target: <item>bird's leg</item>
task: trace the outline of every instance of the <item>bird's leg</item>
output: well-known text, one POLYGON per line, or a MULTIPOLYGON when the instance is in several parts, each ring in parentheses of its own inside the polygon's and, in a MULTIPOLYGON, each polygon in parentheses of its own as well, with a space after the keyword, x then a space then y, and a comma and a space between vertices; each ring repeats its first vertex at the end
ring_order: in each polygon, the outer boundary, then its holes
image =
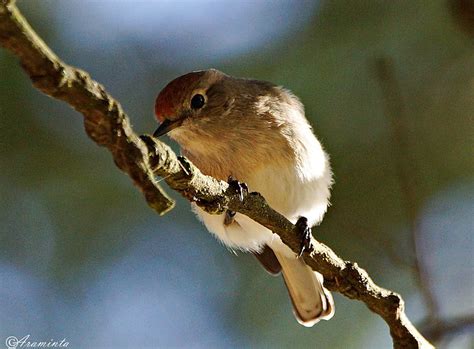
MULTIPOLYGON (((244 197, 248 194, 248 188, 246 184, 241 182, 240 182, 231 176, 229 176, 228 179, 228 183, 229 185, 239 196, 240 201, 243 201, 244 197)), ((229 225, 233 223, 236 212, 231 210, 226 210, 224 221, 224 225, 229 225)))
POLYGON ((308 221, 306 217, 300 216, 302 217, 299 217, 295 225, 297 228, 298 233, 301 240, 300 241, 300 250, 298 256, 299 257, 301 257, 304 251, 310 251, 311 249, 311 229, 308 224, 308 221))
POLYGON ((232 224, 234 221, 234 219, 236 212, 231 210, 226 210, 225 215, 224 221, 224 225, 227 225, 225 226, 232 224))

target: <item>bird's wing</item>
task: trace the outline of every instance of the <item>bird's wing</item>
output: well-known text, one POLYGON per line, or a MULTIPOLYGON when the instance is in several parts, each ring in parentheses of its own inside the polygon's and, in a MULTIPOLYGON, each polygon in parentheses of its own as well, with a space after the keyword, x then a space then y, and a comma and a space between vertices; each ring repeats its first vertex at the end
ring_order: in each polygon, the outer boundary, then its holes
POLYGON ((257 259, 262 265, 267 272, 275 276, 280 274, 281 270, 281 266, 279 262, 272 249, 267 245, 265 245, 261 252, 257 253, 258 252, 254 252, 254 254, 257 259))

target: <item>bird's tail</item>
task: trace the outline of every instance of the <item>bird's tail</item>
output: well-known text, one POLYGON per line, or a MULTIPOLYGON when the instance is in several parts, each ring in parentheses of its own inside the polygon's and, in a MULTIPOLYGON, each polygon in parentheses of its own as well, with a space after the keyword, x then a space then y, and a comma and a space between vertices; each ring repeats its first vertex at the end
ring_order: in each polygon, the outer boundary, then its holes
POLYGON ((274 252, 282 268, 283 275, 293 306, 295 316, 298 322, 306 327, 310 327, 317 323, 320 319, 329 320, 334 314, 334 303, 331 293, 323 287, 323 278, 321 274, 314 272, 311 268, 307 266, 301 258, 294 258, 288 257, 280 253, 274 252))

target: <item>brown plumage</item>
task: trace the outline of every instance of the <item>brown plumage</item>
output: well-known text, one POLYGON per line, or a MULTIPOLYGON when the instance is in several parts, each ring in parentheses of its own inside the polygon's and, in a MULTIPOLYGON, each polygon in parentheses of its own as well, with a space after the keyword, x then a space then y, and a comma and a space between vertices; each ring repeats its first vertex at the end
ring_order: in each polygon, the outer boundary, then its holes
MULTIPOLYGON (((155 135, 168 134, 180 144, 184 154, 204 173, 223 180, 231 176, 248 185, 250 191, 257 191, 264 195, 270 205, 294 223, 301 215, 307 218, 311 226, 320 222, 328 206, 332 179, 328 158, 314 134, 304 115, 303 107, 299 100, 288 91, 271 83, 254 80, 235 78, 213 69, 186 74, 172 81, 161 91, 156 100, 155 113, 161 124, 155 135)), ((323 279, 319 273, 314 272, 270 231, 244 215, 237 213, 228 225, 224 215, 210 215, 194 205, 193 208, 210 232, 230 248, 253 252, 266 270, 273 274, 282 272, 294 309, 297 320, 305 326, 311 326, 321 319, 330 319, 334 312, 332 296, 322 285, 323 279)))

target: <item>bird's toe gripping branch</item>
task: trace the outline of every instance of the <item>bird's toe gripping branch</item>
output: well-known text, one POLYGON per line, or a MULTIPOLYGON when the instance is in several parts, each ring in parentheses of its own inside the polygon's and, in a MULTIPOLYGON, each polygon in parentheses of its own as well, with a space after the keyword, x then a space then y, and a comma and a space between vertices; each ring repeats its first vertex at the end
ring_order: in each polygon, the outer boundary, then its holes
POLYGON ((295 225, 297 229, 299 235, 300 241, 300 251, 298 256, 301 257, 304 251, 311 251, 311 229, 308 224, 308 221, 306 217, 300 216, 295 225))
MULTIPOLYGON (((245 183, 241 182, 240 182, 230 175, 228 178, 228 183, 232 190, 239 195, 239 198, 241 202, 245 199, 244 198, 248 193, 248 187, 245 183)), ((224 224, 226 225, 230 225, 234 220, 234 219, 236 212, 231 210, 226 210, 226 212, 224 220, 224 224)))
POLYGON ((240 182, 233 177, 234 176, 229 176, 228 179, 228 183, 231 188, 239 195, 240 201, 243 201, 245 196, 248 194, 248 187, 246 183, 240 182))

